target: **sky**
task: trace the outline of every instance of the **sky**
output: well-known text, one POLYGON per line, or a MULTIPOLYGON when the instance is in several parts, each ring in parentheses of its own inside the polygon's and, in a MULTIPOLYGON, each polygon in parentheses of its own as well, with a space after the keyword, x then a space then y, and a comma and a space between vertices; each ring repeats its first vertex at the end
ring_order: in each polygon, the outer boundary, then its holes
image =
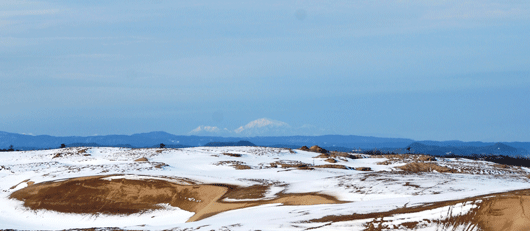
POLYGON ((417 140, 510 141, 530 141, 530 2, 525 0, 443 1, 332 1, 163 1, 24 1, 0 0, 0 131, 37 135, 78 136, 139 133, 162 130, 177 135, 204 134, 232 136, 246 128, 246 135, 316 135, 333 134, 409 138, 417 140))

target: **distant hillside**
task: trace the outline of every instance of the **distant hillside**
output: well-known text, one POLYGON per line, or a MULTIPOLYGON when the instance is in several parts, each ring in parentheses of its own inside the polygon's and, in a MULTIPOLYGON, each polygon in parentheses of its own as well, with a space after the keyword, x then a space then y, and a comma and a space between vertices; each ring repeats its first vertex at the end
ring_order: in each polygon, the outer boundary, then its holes
POLYGON ((453 154, 466 156, 474 154, 492 154, 496 155, 517 156, 529 156, 530 154, 526 149, 518 148, 513 147, 502 143, 495 143, 494 145, 482 146, 462 146, 460 147, 446 146, 426 145, 419 142, 416 142, 409 145, 413 153, 423 153, 427 154, 444 156, 453 154))
POLYGON ((256 145, 248 141, 239 141, 237 142, 210 142, 202 146, 216 147, 231 146, 256 146, 256 145))
POLYGON ((449 153, 460 155, 481 154, 492 154, 518 156, 527 156, 530 149, 530 142, 506 142, 502 143, 447 141, 415 141, 411 139, 370 137, 365 136, 345 135, 303 136, 252 137, 244 137, 184 136, 175 135, 164 132, 153 132, 128 135, 82 136, 59 137, 44 135, 35 136, 3 132, 0 132, 0 149, 7 149, 11 144, 15 149, 24 150, 57 148, 64 144, 68 147, 77 146, 110 147, 121 147, 140 148, 159 147, 162 142, 166 148, 177 148, 201 146, 258 146, 279 147, 298 148, 302 146, 310 146, 317 145, 328 150, 349 151, 356 149, 367 150, 377 148, 377 150, 401 153, 407 152, 406 148, 410 146, 412 151, 436 155, 445 155, 449 153), (249 143, 240 143, 244 140, 249 143))
POLYGON ((174 135, 164 132, 154 132, 129 135, 119 135, 89 136, 85 137, 77 136, 59 137, 44 135, 35 136, 3 132, 0 132, 0 148, 6 148, 12 145, 18 149, 34 149, 57 148, 62 144, 78 146, 84 144, 104 147, 108 146, 143 147, 150 147, 164 143, 168 148, 172 145, 189 147, 194 146, 202 146, 212 142, 236 142, 245 140, 259 146, 270 146, 278 144, 293 146, 297 147, 306 146, 318 145, 322 147, 335 147, 360 148, 367 149, 371 148, 390 147, 397 148, 404 147, 414 142, 414 140, 397 138, 382 138, 374 137, 333 135, 317 136, 295 136, 261 137, 247 137, 243 138, 237 137, 192 136, 182 136, 174 135))

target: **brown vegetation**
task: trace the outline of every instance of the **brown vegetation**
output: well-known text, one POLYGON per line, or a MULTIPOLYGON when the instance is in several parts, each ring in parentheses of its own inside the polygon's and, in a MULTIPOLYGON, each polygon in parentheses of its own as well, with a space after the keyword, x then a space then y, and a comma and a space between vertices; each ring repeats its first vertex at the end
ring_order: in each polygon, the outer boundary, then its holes
POLYGON ((251 169, 251 167, 247 165, 246 164, 245 162, 237 161, 220 161, 215 164, 216 165, 228 165, 233 167, 237 170, 242 170, 251 169))
POLYGON ((310 148, 309 148, 306 146, 302 146, 300 149, 300 150, 307 151, 315 152, 320 153, 328 153, 328 151, 327 150, 322 148, 317 145, 315 145, 310 148))
POLYGON ((143 157, 135 160, 133 161, 139 162, 143 162, 148 161, 146 162, 150 161, 146 159, 148 158, 143 157))
POLYGON ((362 171, 371 171, 371 168, 369 167, 358 167, 356 168, 355 169, 355 170, 362 171))
POLYGON ((164 163, 160 162, 159 163, 155 163, 155 168, 162 168, 168 166, 170 166, 164 163))
POLYGON ((314 152, 323 153, 328 153, 328 151, 322 148, 317 145, 312 146, 310 149, 309 147, 310 151, 314 152))
POLYGON ((144 157, 137 159, 134 161, 139 162, 148 162, 148 159, 144 157))
POLYGON ((229 153, 221 153, 224 155, 234 157, 241 157, 242 155, 241 154, 229 153))
POLYGON ((318 168, 326 168, 343 169, 347 169, 345 170, 350 169, 346 166, 337 164, 325 164, 323 165, 317 165, 313 167, 318 168))
POLYGON ((387 158, 388 160, 378 163, 380 165, 387 165, 397 163, 421 162, 425 162, 436 161, 436 158, 432 156, 427 155, 407 154, 384 154, 380 155, 371 155, 371 158, 387 158))
POLYGON ((280 160, 282 161, 278 161, 271 163, 270 164, 271 167, 275 168, 279 167, 284 168, 289 168, 308 169, 312 169, 310 164, 305 163, 298 161, 294 161, 280 160))
POLYGON ((378 165, 388 165, 393 164, 393 162, 389 160, 386 160, 386 161, 375 163, 378 165))
POLYGON ((91 155, 85 152, 89 149, 87 148, 63 148, 60 153, 56 153, 52 158, 52 159, 64 157, 73 156, 89 156, 91 155))
POLYGON ((456 171, 447 167, 441 166, 440 166, 434 163, 420 163, 412 162, 414 163, 409 163, 403 166, 397 167, 398 168, 404 171, 409 172, 417 173, 420 172, 431 172, 435 171, 440 172, 454 172, 456 171))
POLYGON ((345 152, 331 151, 332 152, 322 153, 317 156, 312 158, 339 158, 343 160, 346 160, 346 158, 352 159, 356 159, 363 158, 357 155, 353 155, 345 152))

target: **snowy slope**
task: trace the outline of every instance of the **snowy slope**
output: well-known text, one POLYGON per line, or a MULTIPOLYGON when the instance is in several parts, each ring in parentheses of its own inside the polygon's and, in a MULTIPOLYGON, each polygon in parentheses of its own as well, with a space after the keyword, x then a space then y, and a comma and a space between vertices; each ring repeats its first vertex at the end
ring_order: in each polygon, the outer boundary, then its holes
MULTIPOLYGON (((436 172, 406 173, 396 167, 406 165, 405 161, 382 165, 377 165, 387 158, 372 158, 366 155, 358 155, 359 159, 336 158, 337 163, 350 169, 316 168, 312 170, 280 167, 291 163, 306 164, 310 167, 329 164, 324 158, 315 158, 319 153, 296 150, 260 147, 198 147, 183 149, 75 148, 35 151, 0 153, 0 229, 60 229, 102 227, 118 227, 124 229, 180 229, 205 227, 209 230, 301 230, 314 227, 318 230, 351 230, 362 229, 367 220, 344 221, 331 223, 305 222, 311 220, 333 215, 365 214, 389 211, 397 208, 412 207, 435 202, 454 200, 500 192, 530 188, 527 168, 501 168, 490 162, 438 158, 437 164, 457 170, 462 173, 440 173, 436 172), (78 177, 116 174, 113 178, 140 179, 161 179, 183 184, 190 182, 201 184, 219 183, 243 186, 266 185, 270 187, 264 198, 249 200, 264 200, 274 198, 280 193, 319 193, 334 196, 345 203, 289 206, 280 204, 267 204, 224 212, 195 222, 186 222, 195 213, 166 205, 164 209, 125 216, 112 215, 68 214, 44 210, 33 211, 23 206, 23 202, 8 198, 11 193, 28 186, 29 182, 39 183, 78 177), (373 171, 356 171, 357 167, 370 167, 373 171), (241 170, 234 167, 236 163, 250 168, 241 170), (150 161, 134 161, 144 157, 150 161), (277 167, 271 167, 271 163, 277 163, 277 167)), ((453 205, 422 212, 393 216, 397 223, 405 221, 421 221, 426 218, 440 219, 450 211, 454 214, 464 214, 472 208, 472 204, 453 205)), ((429 230, 433 228, 425 221, 422 229, 429 230)), ((242 200, 226 198, 228 202, 242 200)))

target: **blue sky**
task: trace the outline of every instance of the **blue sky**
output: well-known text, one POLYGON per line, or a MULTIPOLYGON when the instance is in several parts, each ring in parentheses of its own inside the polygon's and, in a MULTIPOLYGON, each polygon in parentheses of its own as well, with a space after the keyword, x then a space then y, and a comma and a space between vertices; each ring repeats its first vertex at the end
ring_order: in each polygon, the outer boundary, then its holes
POLYGON ((317 135, 328 134, 345 134, 411 138, 421 140, 530 141, 530 1, 265 1, 259 2, 221 1, 152 1, 92 1, 88 3, 75 1, 0 1, 0 131, 20 133, 60 135, 129 134, 161 130, 176 134, 186 134, 201 125, 233 130, 259 118, 285 122, 291 130, 285 134, 317 135))

